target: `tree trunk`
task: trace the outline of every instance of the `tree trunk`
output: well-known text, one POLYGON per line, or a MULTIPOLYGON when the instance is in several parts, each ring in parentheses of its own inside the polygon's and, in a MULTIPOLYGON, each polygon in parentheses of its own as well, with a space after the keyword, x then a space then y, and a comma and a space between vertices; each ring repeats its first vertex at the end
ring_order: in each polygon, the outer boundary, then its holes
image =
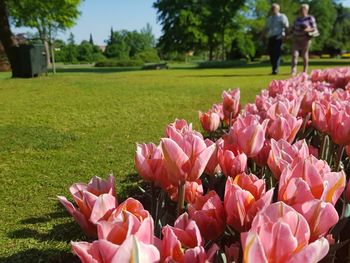
POLYGON ((221 60, 224 61, 225 59, 225 52, 226 54, 225 47, 225 26, 222 31, 222 36, 220 37, 222 37, 221 41, 222 49, 221 60))
POLYGON ((52 62, 52 66, 53 74, 56 74, 56 68, 55 61, 54 46, 52 42, 50 40, 51 54, 52 62))
POLYGON ((50 56, 50 45, 49 45, 47 33, 48 33, 45 27, 38 26, 37 29, 41 40, 44 45, 45 49, 46 56, 47 62, 47 67, 50 67, 51 63, 50 56))
POLYGON ((209 61, 212 61, 213 59, 213 55, 214 49, 213 45, 212 36, 210 36, 209 39, 209 61))
POLYGON ((4 0, 0 0, 0 40, 2 43, 6 54, 11 66, 12 70, 12 77, 16 77, 16 70, 17 64, 16 55, 17 53, 14 47, 16 47, 16 43, 12 37, 13 35, 11 31, 7 10, 6 4, 4 0))
POLYGON ((50 47, 48 42, 46 38, 46 36, 42 39, 45 47, 45 51, 47 60, 47 66, 49 67, 51 66, 50 53, 50 47))

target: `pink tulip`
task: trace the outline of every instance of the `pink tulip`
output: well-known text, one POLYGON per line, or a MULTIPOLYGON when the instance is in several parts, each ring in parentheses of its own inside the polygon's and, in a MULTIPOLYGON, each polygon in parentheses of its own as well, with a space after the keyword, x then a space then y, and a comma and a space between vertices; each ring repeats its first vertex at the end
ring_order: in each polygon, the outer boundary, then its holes
POLYGON ((215 149, 215 145, 207 147, 203 139, 192 133, 188 133, 176 139, 176 141, 168 138, 161 139, 161 147, 163 152, 164 160, 164 165, 167 171, 168 178, 171 183, 176 186, 187 181, 194 181, 198 179, 204 171, 207 164, 215 149))
POLYGON ((191 122, 189 125, 186 120, 180 119, 176 119, 174 123, 169 123, 171 124, 167 125, 165 132, 166 137, 176 141, 181 141, 184 135, 190 133, 192 133, 203 139, 203 138, 202 134, 194 130, 193 130, 191 122))
POLYGON ((318 130, 324 133, 329 133, 330 131, 330 104, 328 103, 323 103, 318 101, 314 101, 312 105, 312 122, 314 127, 318 130))
POLYGON ((148 211, 144 209, 143 205, 137 200, 133 198, 128 198, 116 208, 108 219, 108 221, 123 221, 124 216, 123 212, 127 212, 134 215, 137 219, 141 222, 145 220, 150 217, 150 215, 148 211))
POLYGON ((257 107, 254 103, 247 103, 244 108, 244 113, 241 114, 245 115, 259 115, 259 111, 257 107))
POLYGON ((232 141, 237 145, 239 149, 243 152, 249 157, 254 157, 259 153, 263 146, 265 139, 265 133, 268 122, 268 120, 264 120, 262 124, 259 123, 260 116, 254 115, 247 115, 244 117, 241 116, 237 118, 232 127, 228 136, 232 136, 232 141))
POLYGON ((58 196, 58 198, 61 203, 73 217, 87 235, 92 236, 96 236, 96 223, 100 220, 108 218, 116 207, 117 203, 115 196, 115 188, 114 184, 115 180, 112 175, 105 181, 98 177, 93 177, 87 185, 82 183, 73 184, 69 189, 78 208, 78 209, 63 196, 58 196))
POLYGON ((331 137, 332 139, 336 144, 345 146, 350 144, 350 106, 347 104, 344 108, 340 109, 332 105, 331 106, 330 111, 331 117, 330 123, 331 121, 331 137))
POLYGON ((301 104, 301 115, 304 116, 305 116, 311 112, 312 112, 312 107, 313 103, 317 101, 320 96, 321 93, 313 87, 308 87, 303 97, 301 104))
POLYGON ((233 119, 234 118, 238 115, 240 108, 240 90, 238 89, 234 89, 234 90, 230 91, 232 90, 225 91, 222 93, 223 103, 223 110, 225 118, 228 120, 231 118, 233 119))
POLYGON ((269 96, 274 97, 276 97, 277 94, 280 94, 284 92, 286 85, 286 81, 284 80, 272 80, 269 84, 268 88, 269 96))
POLYGON ((205 131, 210 132, 214 132, 219 128, 220 122, 220 116, 216 113, 212 111, 209 111, 205 113, 202 113, 200 110, 199 113, 199 119, 202 126, 205 131))
POLYGON ((286 141, 282 139, 276 142, 274 139, 271 139, 271 150, 268 158, 267 163, 275 178, 279 179, 282 172, 287 165, 291 165, 293 161, 306 158, 310 155, 308 146, 304 140, 296 142, 292 145, 286 141))
POLYGON ((319 158, 319 150, 318 148, 311 145, 308 145, 309 149, 309 153, 314 156, 314 157, 319 158))
POLYGON ((219 249, 219 248, 215 243, 208 251, 207 253, 204 248, 205 247, 200 246, 194 247, 196 248, 191 248, 186 250, 183 257, 181 261, 181 263, 204 263, 213 262, 215 254, 219 249))
POLYGON ((272 120, 274 120, 279 116, 286 116, 291 115, 295 117, 298 115, 301 103, 301 100, 298 98, 296 98, 291 101, 287 99, 279 100, 277 101, 268 108, 267 113, 267 117, 272 120))
POLYGON ((258 154, 254 157, 253 158, 254 162, 259 166, 262 167, 267 166, 268 159, 271 149, 271 145, 270 140, 265 140, 262 148, 258 154))
POLYGON ((302 215, 307 221, 309 225, 311 233, 310 241, 314 241, 321 237, 325 237, 327 234, 330 228, 334 226, 338 222, 339 218, 337 211, 331 203, 327 203, 320 200, 315 199, 306 202, 295 205, 293 208, 302 215))
POLYGON ((272 138, 276 140, 283 139, 289 142, 290 143, 292 143, 302 124, 303 120, 299 118, 299 119, 289 114, 285 114, 287 115, 277 117, 273 120, 270 122, 267 132, 268 130, 268 135, 272 138))
POLYGON ((286 168, 282 173, 280 180, 279 191, 278 196, 279 200, 284 202, 289 205, 294 205, 306 202, 315 199, 319 199, 323 201, 332 203, 334 206, 345 187, 345 175, 343 171, 339 172, 331 172, 330 168, 326 162, 322 160, 318 160, 313 156, 311 155, 304 160, 300 160, 291 168, 286 168))
POLYGON ((221 121, 224 120, 223 105, 224 104, 220 103, 218 104, 213 104, 212 109, 211 107, 210 111, 214 112, 219 115, 221 121))
POLYGON ((227 147, 224 145, 225 146, 219 148, 218 151, 218 159, 221 169, 224 174, 224 175, 234 177, 238 174, 242 173, 246 170, 247 164, 247 156, 243 153, 241 153, 237 150, 231 147, 227 147))
POLYGON ((138 173, 144 180, 154 182, 158 186, 165 188, 169 184, 167 180, 163 163, 163 158, 161 148, 152 143, 147 144, 137 144, 137 147, 135 157, 135 163, 136 169, 138 173))
POLYGON ((165 135, 166 133, 167 137, 171 137, 169 135, 171 134, 171 130, 168 129, 173 128, 177 131, 181 133, 185 133, 189 131, 192 131, 192 123, 188 124, 186 120, 182 119, 176 119, 174 122, 169 124, 166 128, 165 135))
POLYGON ((122 210, 121 217, 112 219, 108 221, 104 220, 97 223, 98 234, 98 238, 101 239, 107 240, 115 244, 120 245, 131 235, 134 235, 140 241, 146 244, 153 244, 154 238, 154 225, 152 217, 149 217, 141 221, 134 215, 129 212, 123 211, 122 210))
POLYGON ((211 191, 204 196, 198 196, 195 202, 188 207, 188 212, 191 219, 195 221, 204 239, 208 241, 217 239, 223 232, 225 228, 224 213, 223 205, 219 197, 215 191, 211 191))
POLYGON ((262 262, 266 263, 270 262, 281 263, 318 262, 328 253, 329 247, 328 241, 323 237, 311 243, 309 242, 310 230, 306 219, 291 207, 282 202, 278 202, 272 204, 262 211, 254 218, 250 231, 241 234, 243 253, 243 262, 247 263, 254 262, 262 262))
MULTIPOLYGON (((199 178, 195 181, 191 182, 186 181, 185 186, 185 202, 190 203, 194 203, 198 196, 202 196, 203 194, 203 189, 202 182, 199 178)), ((177 202, 178 200, 178 187, 173 185, 170 185, 165 191, 167 192, 169 196, 172 201, 177 202)))
POLYGON ((265 193, 265 181, 262 179, 258 179, 254 174, 240 174, 233 179, 229 177, 226 183, 224 201, 224 206, 226 214, 226 223, 236 230, 240 232, 249 230, 251 223, 257 212, 263 209, 271 203, 273 194, 273 189, 265 193))
POLYGON ((225 254, 227 262, 237 262, 239 261, 240 251, 240 245, 237 241, 237 243, 232 244, 228 247, 229 246, 225 246, 225 254))
POLYGON ((310 75, 312 81, 315 82, 323 82, 325 79, 324 75, 322 70, 313 70, 310 75))
POLYGON ((131 262, 136 263, 154 263, 159 262, 160 258, 159 252, 155 246, 151 244, 146 244, 138 240, 135 236, 131 235, 120 245, 116 245, 106 240, 97 240, 92 243, 84 242, 71 242, 74 253, 78 256, 83 263, 127 263, 131 262))
POLYGON ((266 90, 262 90, 260 94, 256 96, 255 104, 260 112, 264 112, 266 116, 266 112, 276 100, 276 99, 269 96, 269 92, 266 90))
POLYGON ((161 253, 161 262, 172 262, 171 260, 179 262, 183 259, 184 253, 182 247, 190 248, 194 248, 203 245, 203 241, 198 227, 195 222, 189 218, 187 213, 183 213, 175 222, 174 227, 167 225, 162 230, 163 238, 160 251, 161 253))
POLYGON ((222 143, 222 139, 220 139, 215 143, 212 141, 208 139, 206 139, 205 142, 208 147, 209 147, 214 144, 215 144, 215 149, 212 154, 212 155, 209 160, 205 169, 205 173, 208 175, 214 176, 215 175, 222 171, 221 170, 219 163, 218 156, 218 149, 222 143))

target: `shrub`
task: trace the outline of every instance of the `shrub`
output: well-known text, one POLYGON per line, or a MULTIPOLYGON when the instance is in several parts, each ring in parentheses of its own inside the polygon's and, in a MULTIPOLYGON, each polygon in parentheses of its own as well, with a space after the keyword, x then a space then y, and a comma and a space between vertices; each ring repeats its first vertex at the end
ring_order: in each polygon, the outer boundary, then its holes
POLYGON ((158 55, 157 50, 153 49, 152 49, 137 53, 134 58, 137 60, 140 60, 144 62, 145 63, 159 62, 160 60, 159 56, 158 55))
POLYGON ((198 63, 198 67, 201 68, 228 68, 245 65, 248 63, 244 60, 230 60, 228 61, 210 61, 202 62, 198 63))
POLYGON ((143 65, 143 62, 140 60, 135 60, 137 59, 131 60, 118 60, 108 59, 110 60, 105 60, 95 63, 95 67, 135 67, 143 65))

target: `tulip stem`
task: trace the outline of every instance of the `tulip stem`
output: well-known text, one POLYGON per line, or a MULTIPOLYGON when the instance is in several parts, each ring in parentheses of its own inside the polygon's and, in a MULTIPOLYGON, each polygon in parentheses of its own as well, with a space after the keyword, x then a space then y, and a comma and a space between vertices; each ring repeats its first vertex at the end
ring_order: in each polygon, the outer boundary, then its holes
POLYGON ((303 120, 302 133, 303 137, 305 138, 304 134, 305 134, 306 127, 310 119, 310 113, 308 113, 305 117, 304 122, 303 120))
POLYGON ((178 195, 177 212, 177 216, 180 216, 184 211, 184 207, 185 191, 185 182, 181 182, 178 188, 178 195))
POLYGON ((233 117, 233 112, 230 112, 229 119, 229 130, 232 126, 232 125, 233 119, 232 121, 233 117))
POLYGON ((151 193, 152 197, 150 198, 152 198, 151 203, 151 214, 154 219, 155 220, 156 220, 155 215, 156 200, 155 195, 155 186, 153 181, 151 184, 151 193))
POLYGON ((344 147, 343 145, 339 145, 338 148, 337 154, 335 160, 335 170, 337 173, 340 169, 340 165, 341 161, 344 151, 344 147))
POLYGON ((321 136, 322 138, 320 152, 320 156, 319 154, 320 159, 325 160, 327 159, 327 156, 325 156, 326 151, 326 147, 330 147, 328 146, 329 140, 329 138, 327 134, 322 133, 321 136))

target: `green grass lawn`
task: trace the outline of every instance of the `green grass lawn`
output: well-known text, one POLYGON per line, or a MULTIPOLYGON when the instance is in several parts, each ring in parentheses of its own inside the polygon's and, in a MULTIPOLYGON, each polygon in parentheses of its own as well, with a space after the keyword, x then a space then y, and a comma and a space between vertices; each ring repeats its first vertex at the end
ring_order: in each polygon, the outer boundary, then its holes
MULTIPOLYGON (((75 260, 70 251, 69 240, 79 240, 84 238, 79 228, 57 202, 56 195, 68 195, 68 187, 75 182, 86 182, 94 175, 106 176, 112 171, 116 177, 118 193, 121 199, 126 197, 137 180, 133 164, 133 155, 136 142, 158 142, 163 135, 165 125, 177 118, 184 118, 193 123, 195 128, 199 129, 198 110, 206 110, 215 102, 220 102, 221 92, 225 89, 241 87, 242 104, 253 100, 256 94, 276 77, 269 75, 270 67, 262 65, 249 65, 241 68, 221 69, 211 69, 179 68, 162 71, 122 71, 117 69, 73 68, 60 69, 60 73, 54 76, 42 77, 34 79, 10 79, 8 73, 0 73, 0 262, 70 262, 75 260)), ((344 65, 350 61, 327 61, 314 61, 312 68, 329 67, 340 63, 344 65)), ((278 78, 288 78, 289 68, 284 65, 278 78)))

